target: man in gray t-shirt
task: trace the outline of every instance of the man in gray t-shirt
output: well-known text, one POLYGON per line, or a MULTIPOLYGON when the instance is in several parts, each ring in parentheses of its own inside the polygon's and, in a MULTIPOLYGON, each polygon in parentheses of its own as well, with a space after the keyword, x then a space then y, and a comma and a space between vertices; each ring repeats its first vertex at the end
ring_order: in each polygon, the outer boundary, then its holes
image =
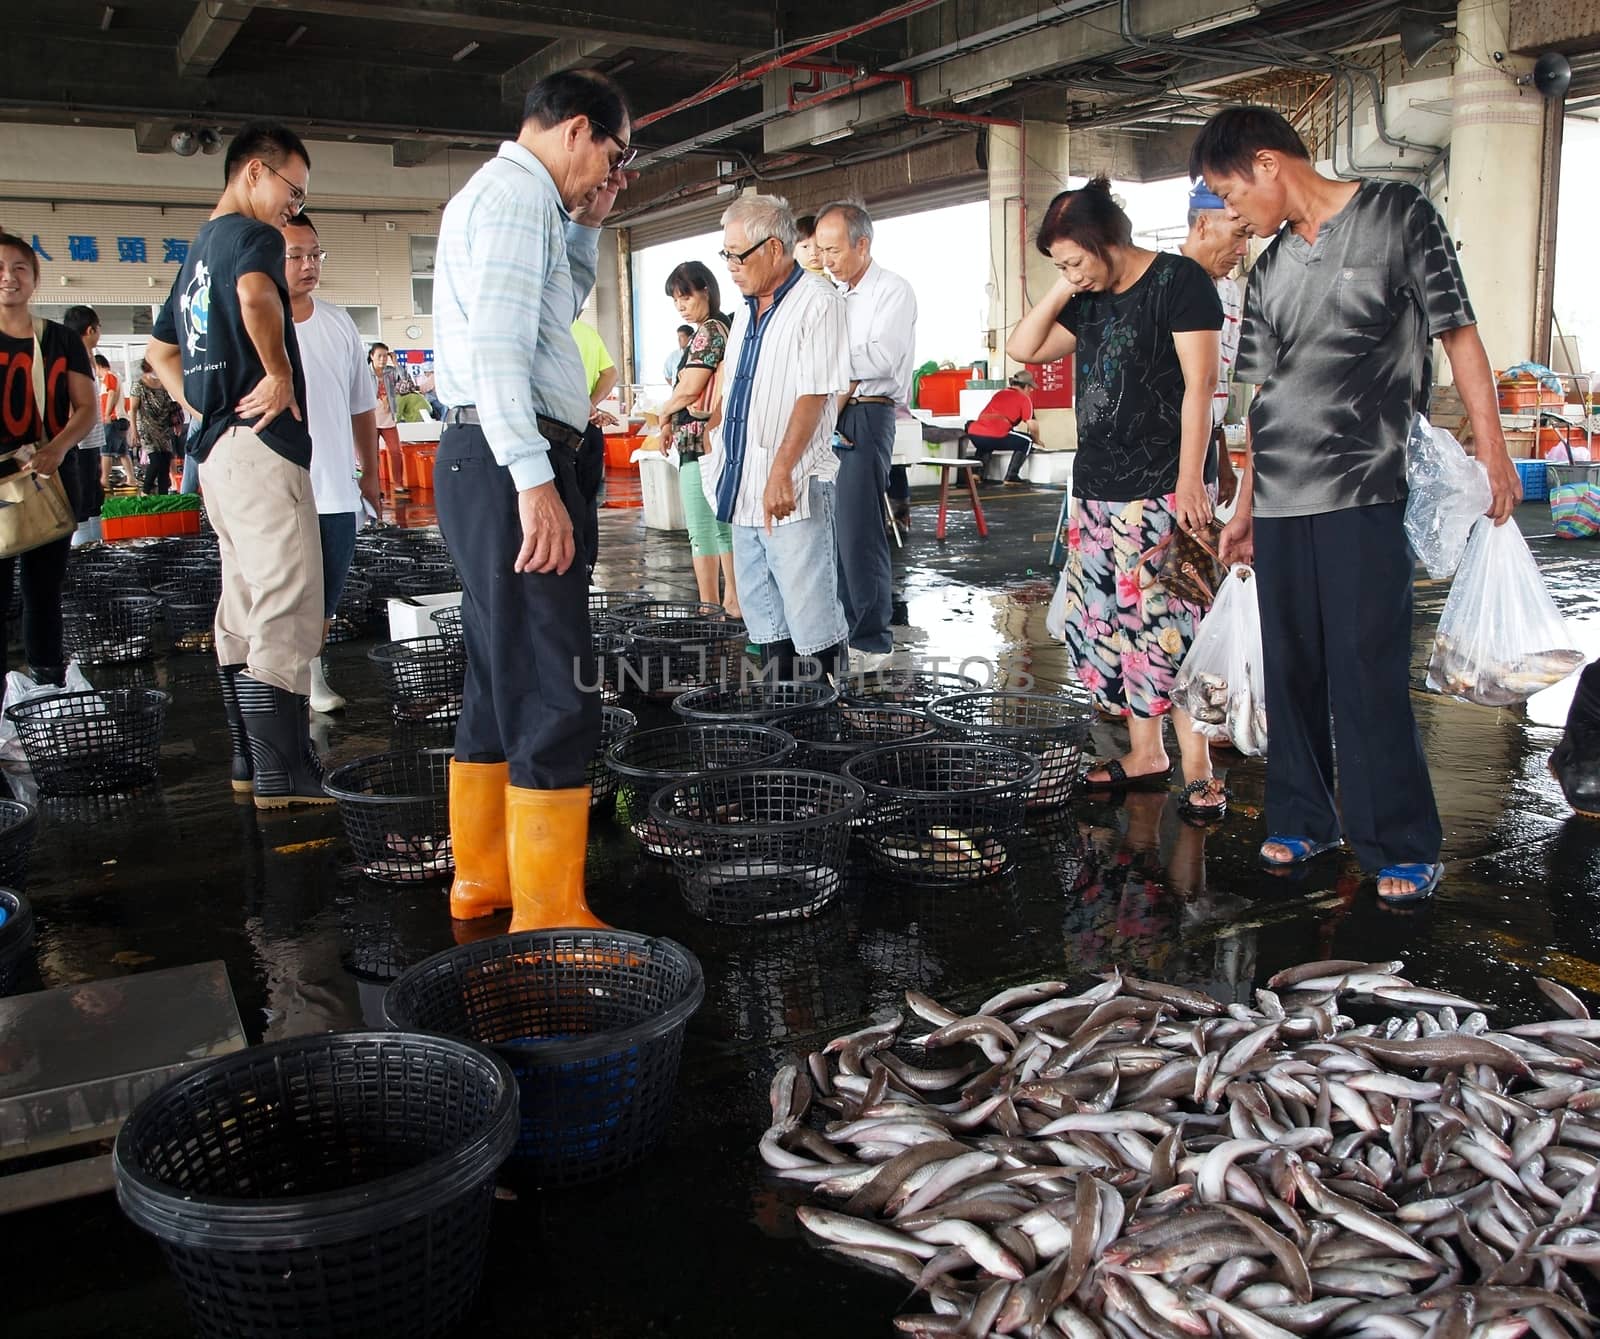
POLYGON ((1223 534, 1223 557, 1255 559, 1269 722, 1266 865, 1294 866, 1345 839, 1377 881, 1380 900, 1393 904, 1429 897, 1439 881, 1440 823, 1408 693, 1414 564, 1403 529, 1406 431, 1431 391, 1431 339, 1442 340, 1492 487, 1491 516, 1503 523, 1521 495, 1500 429, 1493 379, 1450 239, 1436 210, 1414 186, 1395 182, 1335 181, 1317 174, 1297 133, 1280 115, 1260 108, 1240 107, 1213 116, 1196 140, 1189 165, 1258 235, 1274 237, 1249 274, 1236 378, 1260 386, 1249 418, 1249 452, 1234 518, 1223 534), (1334 804, 1334 736, 1338 743, 1340 803, 1334 804))

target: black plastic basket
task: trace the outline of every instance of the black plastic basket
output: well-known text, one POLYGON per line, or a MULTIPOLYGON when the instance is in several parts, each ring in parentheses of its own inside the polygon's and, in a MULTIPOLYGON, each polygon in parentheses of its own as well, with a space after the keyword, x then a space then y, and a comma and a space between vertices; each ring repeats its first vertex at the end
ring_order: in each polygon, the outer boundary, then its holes
POLYGON ((356 565, 361 577, 369 586, 372 600, 379 601, 397 597, 402 594, 400 586, 401 581, 415 574, 419 564, 416 558, 404 553, 385 552, 371 556, 366 562, 356 565))
POLYGON ((662 856, 669 854, 648 812, 649 798, 662 787, 696 774, 734 768, 776 767, 785 763, 795 751, 794 737, 771 725, 733 722, 696 722, 633 732, 607 749, 606 766, 615 774, 634 834, 650 854, 662 856))
POLYGON ((448 809, 449 749, 383 753, 339 766, 325 777, 324 789, 335 801, 348 839, 365 876, 387 883, 413 883, 448 877, 454 870, 448 809))
POLYGON ((0 886, 0 997, 12 994, 24 966, 32 952, 35 934, 35 924, 30 905, 20 892, 8 886, 0 886))
POLYGON ((1029 808, 1040 810, 1058 807, 1070 801, 1078 785, 1084 748, 1088 742, 1093 710, 1089 697, 1001 691, 965 693, 943 698, 929 706, 929 718, 950 736, 975 742, 990 743, 1023 750, 1040 760, 1040 780, 1028 799, 1029 808))
POLYGON ((380 669, 393 716, 398 721, 440 723, 454 721, 459 717, 464 689, 466 666, 464 644, 439 637, 422 637, 381 644, 369 651, 368 657, 380 669))
POLYGON ((921 709, 881 703, 840 701, 821 711, 777 718, 773 723, 795 735, 798 747, 795 759, 798 766, 836 773, 848 759, 864 751, 894 743, 919 743, 934 740, 939 732, 921 709))
POLYGON ((572 1185, 610 1175, 637 1163, 650 1152, 665 1132, 674 1095, 685 1026, 704 998, 704 978, 694 954, 672 940, 613 930, 553 929, 503 935, 445 951, 412 968, 390 987, 384 1006, 391 1025, 467 1038, 490 1047, 511 1069, 521 1090, 521 1124, 511 1170, 547 1186, 572 1185))
POLYGON ((984 686, 973 677, 950 671, 917 671, 905 669, 889 668, 877 671, 847 676, 840 681, 840 695, 843 700, 878 703, 924 709, 937 699, 959 693, 978 691, 984 686))
POLYGON ((744 624, 735 621, 695 619, 691 618, 629 623, 633 663, 638 672, 639 691, 648 698, 664 701, 690 689, 712 685, 738 684, 742 676, 743 652, 747 636, 744 624))
POLYGON ((460 643, 464 641, 462 622, 462 605, 454 605, 431 612, 430 618, 434 625, 438 636, 449 642, 460 643))
POLYGON ((167 603, 182 602, 219 601, 222 591, 221 567, 215 564, 186 563, 167 567, 163 574, 164 579, 153 586, 153 592, 167 603))
POLYGON ((347 576, 326 639, 329 644, 348 642, 364 634, 370 620, 372 592, 370 584, 353 574, 347 576))
POLYGON ((36 810, 30 804, 14 799, 0 799, 0 887, 14 890, 20 893, 26 891, 31 851, 38 831, 38 818, 36 810))
POLYGON ((167 603, 165 611, 165 620, 170 650, 176 654, 212 654, 215 646, 214 628, 217 606, 215 601, 167 603))
POLYGON ((977 881, 1011 868, 1028 798, 1039 780, 1040 766, 1031 754, 1002 746, 962 742, 931 742, 887 746, 862 753, 844 763, 842 774, 860 783, 868 798, 859 829, 874 867, 893 878, 925 884, 956 884, 977 881))
POLYGON ((612 745, 632 734, 637 729, 637 717, 631 712, 616 706, 602 705, 602 731, 599 747, 587 765, 587 778, 591 791, 591 808, 602 808, 614 803, 618 785, 618 775, 607 764, 607 754, 612 745))
POLYGON ((516 1139, 516 1080, 503 1062, 474 1045, 449 1038, 392 1032, 355 1032, 296 1038, 208 1062, 168 1084, 138 1108, 117 1136, 113 1157, 118 1200, 131 1221, 158 1239, 187 1303, 192 1324, 205 1339, 256 1339, 290 1335, 310 1339, 387 1339, 391 1336, 445 1336, 456 1329, 470 1309, 481 1282, 497 1171, 516 1139))
POLYGON ((452 593, 461 590, 461 582, 455 568, 451 565, 432 562, 424 562, 418 564, 411 574, 402 577, 396 582, 399 596, 413 597, 452 593))
POLYGON ((6 717, 13 722, 29 765, 42 795, 83 795, 125 791, 158 778, 162 728, 170 696, 156 689, 102 689, 85 692, 55 694, 23 702, 6 709, 6 717))
MULTIPOLYGON (((601 611, 617 618, 627 626, 644 623, 685 620, 726 621, 729 615, 721 604, 706 602, 656 599, 647 596, 635 602, 613 605, 601 611)), ((591 593, 591 613, 593 608, 591 593)))
POLYGON ((73 593, 92 593, 108 589, 149 591, 155 582, 162 579, 155 555, 122 547, 101 546, 97 548, 84 548, 74 551, 69 559, 63 589, 73 593))
POLYGON ((591 619, 601 615, 614 614, 622 607, 652 603, 652 598, 648 592, 643 590, 591 590, 588 594, 588 607, 591 619))
POLYGON ((64 644, 68 653, 86 664, 125 663, 149 658, 155 651, 155 631, 162 609, 161 599, 153 595, 120 595, 101 600, 70 599, 62 602, 64 644))
POLYGON ((596 661, 596 678, 603 703, 613 705, 638 692, 643 681, 635 656, 632 636, 624 632, 598 630, 591 633, 591 645, 596 661))
POLYGON ((748 925, 807 918, 829 905, 843 887, 851 822, 865 805, 864 789, 855 781, 823 772, 780 769, 750 769, 700 774, 661 788, 650 800, 650 819, 670 854, 685 906, 694 914, 720 924, 748 925))
POLYGON ((682 693, 671 704, 675 714, 690 720, 729 720, 763 722, 786 718, 800 720, 811 714, 819 714, 837 699, 837 691, 827 679, 792 681, 758 677, 742 683, 716 684, 682 693))

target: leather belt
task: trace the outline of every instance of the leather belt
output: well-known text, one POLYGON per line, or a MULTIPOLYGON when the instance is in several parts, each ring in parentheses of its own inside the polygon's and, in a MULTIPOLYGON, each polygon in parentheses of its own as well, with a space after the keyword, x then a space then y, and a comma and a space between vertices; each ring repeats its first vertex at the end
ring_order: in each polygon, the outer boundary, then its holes
POLYGON ((894 397, 886 396, 859 396, 848 398, 845 405, 893 405, 897 403, 894 397))
MULTIPOLYGON (((584 439, 584 433, 558 420, 539 414, 536 418, 536 423, 540 431, 550 443, 575 451, 581 447, 584 439)), ((452 407, 446 411, 444 421, 446 425, 472 425, 481 426, 481 418, 475 405, 452 407)))

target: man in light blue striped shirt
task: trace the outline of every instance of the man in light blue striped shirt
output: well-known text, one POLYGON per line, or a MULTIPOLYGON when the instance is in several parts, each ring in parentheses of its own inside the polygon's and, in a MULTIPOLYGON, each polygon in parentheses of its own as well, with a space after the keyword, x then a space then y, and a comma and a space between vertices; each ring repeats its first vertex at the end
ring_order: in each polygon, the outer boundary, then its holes
POLYGON ((626 183, 631 121, 625 97, 612 81, 592 71, 565 71, 540 81, 528 92, 521 131, 448 203, 441 224, 434 280, 436 389, 447 410, 434 475, 439 522, 461 577, 467 675, 450 776, 450 814, 456 875, 451 894, 451 915, 464 920, 512 906, 511 930, 601 924, 588 909, 583 887, 589 796, 585 769, 599 742, 601 716, 598 695, 580 686, 594 683, 587 604, 587 555, 576 553, 575 531, 585 505, 576 478, 577 451, 590 411, 587 377, 571 328, 594 282, 601 226, 626 183))

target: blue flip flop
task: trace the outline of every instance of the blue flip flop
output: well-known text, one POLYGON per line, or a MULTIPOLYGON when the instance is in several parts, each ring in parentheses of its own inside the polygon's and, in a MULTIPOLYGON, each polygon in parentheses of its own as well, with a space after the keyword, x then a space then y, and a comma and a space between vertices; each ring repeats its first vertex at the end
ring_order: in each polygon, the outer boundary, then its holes
POLYGON ((1382 868, 1376 876, 1379 882, 1385 879, 1393 879, 1410 883, 1410 891, 1389 895, 1379 892, 1379 900, 1384 905, 1403 905, 1426 900, 1434 894, 1440 882, 1444 869, 1443 862, 1430 863, 1420 862, 1394 865, 1382 868))
POLYGON ((1297 836, 1269 835, 1259 855, 1262 864, 1271 869, 1288 869, 1304 864, 1318 855, 1337 848, 1340 844, 1340 840, 1318 843, 1309 838, 1297 836), (1265 855, 1264 847, 1271 844, 1281 845, 1291 850, 1290 860, 1274 860, 1265 855))

